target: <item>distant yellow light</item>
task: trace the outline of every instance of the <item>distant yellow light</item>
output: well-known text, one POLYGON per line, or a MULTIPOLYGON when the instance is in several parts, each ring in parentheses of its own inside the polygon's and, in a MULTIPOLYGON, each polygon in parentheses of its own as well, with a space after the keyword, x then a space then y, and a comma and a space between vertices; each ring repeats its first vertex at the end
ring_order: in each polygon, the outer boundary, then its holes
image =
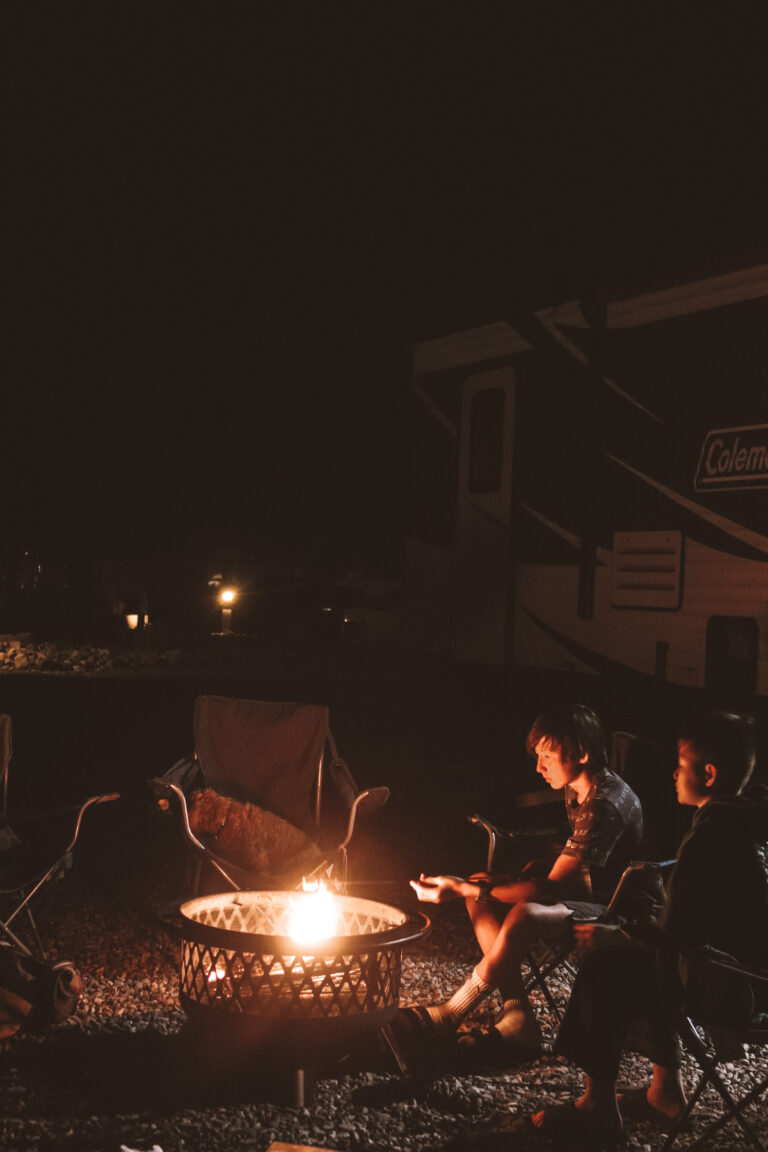
POLYGON ((139 621, 139 614, 130 613, 126 615, 126 619, 127 627, 131 630, 137 629, 139 621))
POLYGON ((225 588, 220 593, 220 600, 222 604, 232 604, 236 598, 236 590, 229 588, 225 588))

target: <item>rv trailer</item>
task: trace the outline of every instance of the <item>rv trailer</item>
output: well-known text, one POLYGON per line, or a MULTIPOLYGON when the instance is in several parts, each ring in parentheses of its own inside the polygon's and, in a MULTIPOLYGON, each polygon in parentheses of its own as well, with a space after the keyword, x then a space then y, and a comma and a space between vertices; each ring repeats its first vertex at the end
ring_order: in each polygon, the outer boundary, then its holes
POLYGON ((422 342, 414 355, 414 481, 407 558, 411 633, 414 644, 467 662, 609 674, 625 670, 674 685, 768 695, 768 264, 639 294, 575 301, 422 342))

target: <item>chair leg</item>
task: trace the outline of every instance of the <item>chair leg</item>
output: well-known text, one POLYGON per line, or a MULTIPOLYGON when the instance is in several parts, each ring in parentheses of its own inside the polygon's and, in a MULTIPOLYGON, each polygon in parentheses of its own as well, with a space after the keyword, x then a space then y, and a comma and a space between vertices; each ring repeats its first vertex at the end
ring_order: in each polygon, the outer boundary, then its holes
POLYGON ((390 1024, 385 1024, 379 1030, 386 1049, 390 1053, 399 1072, 403 1076, 407 1076, 410 1071, 408 1064, 401 1047, 394 1035, 392 1030, 390 1024))
POLYGON ((46 955, 35 919, 29 906, 27 906, 25 910, 38 950, 38 953, 41 958, 46 959, 46 955))
POLYGON ((551 1012, 559 1026, 562 1022, 562 1015, 553 998, 547 983, 547 977, 552 967, 543 970, 530 953, 526 958, 531 974, 523 986, 526 993, 534 987, 540 987, 551 1012))
POLYGON ((25 955, 32 956, 32 952, 15 933, 10 927, 10 922, 4 922, 0 921, 0 935, 10 941, 12 945, 25 955))
POLYGON ((737 1120, 752 1144, 760 1152, 768 1152, 768 1148, 752 1125, 743 1114, 743 1109, 761 1096, 768 1086, 768 1078, 762 1081, 736 1103, 717 1070, 717 1061, 712 1058, 691 1021, 686 1019, 680 1026, 680 1033, 685 1045, 702 1070, 702 1074, 694 1092, 663 1147, 662 1152, 668 1152, 689 1116, 693 1111, 707 1085, 711 1083, 721 1097, 726 1110, 723 1116, 708 1126, 695 1141, 686 1147, 686 1152, 691 1152, 700 1147, 732 1120, 737 1120))
POLYGON ((540 987, 551 1012, 558 1024, 562 1024, 562 1014, 551 993, 547 982, 549 977, 557 968, 562 967, 574 979, 576 975, 576 970, 568 959, 571 948, 563 949, 549 949, 542 964, 538 964, 533 955, 529 953, 526 958, 530 973, 524 984, 524 990, 527 994, 531 988, 536 986, 540 987))
POLYGON ((725 1114, 709 1125, 696 1141, 686 1147, 685 1152, 691 1152, 700 1147, 724 1127, 733 1120, 737 1120, 755 1148, 762 1152, 768 1152, 766 1145, 752 1125, 743 1115, 741 1110, 760 1096, 765 1090, 768 1085, 764 1083, 744 1097, 736 1104, 731 1104, 725 1114))
POLYGON ((7 921, 0 921, 0 935, 5 936, 18 949, 26 955, 33 955, 30 949, 21 940, 11 928, 11 923, 19 911, 23 910, 27 918, 37 949, 37 956, 42 959, 47 959, 38 928, 29 904, 24 904, 23 909, 18 908, 11 915, 7 921))
POLYGON ((689 1098, 683 1111, 670 1130, 663 1146, 661 1152, 669 1152, 676 1140, 678 1136, 683 1130, 690 1116, 694 1110, 708 1082, 707 1076, 704 1073, 700 1078, 698 1083, 694 1091, 689 1098))

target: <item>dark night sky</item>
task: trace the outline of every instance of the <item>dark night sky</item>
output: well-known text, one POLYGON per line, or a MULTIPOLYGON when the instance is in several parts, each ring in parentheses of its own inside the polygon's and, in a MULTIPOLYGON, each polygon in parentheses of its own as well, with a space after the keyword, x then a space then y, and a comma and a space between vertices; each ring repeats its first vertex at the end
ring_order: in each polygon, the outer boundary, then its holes
POLYGON ((3 427, 6 536, 50 549, 186 547, 191 539, 257 551, 263 541, 330 539, 363 551, 396 542, 406 490, 408 374, 413 340, 603 286, 765 254, 766 18, 764 4, 588 3, 339 3, 335 0, 58 3, 6 3, 2 11, 3 427))

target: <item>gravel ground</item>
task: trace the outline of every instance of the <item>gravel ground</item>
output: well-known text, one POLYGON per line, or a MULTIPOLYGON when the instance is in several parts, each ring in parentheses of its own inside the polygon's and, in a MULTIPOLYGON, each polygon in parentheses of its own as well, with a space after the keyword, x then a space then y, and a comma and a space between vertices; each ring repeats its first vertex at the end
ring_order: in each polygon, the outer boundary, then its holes
MULTIPOLYGON (((397 1075, 378 1048, 358 1053, 351 1061, 321 1074, 311 1108, 292 1107, 267 1058, 243 1071, 221 1052, 203 1051, 191 1040, 178 1000, 176 946, 156 912, 179 895, 184 876, 179 842, 160 826, 143 827, 126 838, 123 828, 105 821, 97 838, 86 842, 72 872, 55 887, 40 917, 46 943, 55 954, 75 961, 84 975, 84 989, 76 1017, 45 1034, 17 1036, 0 1056, 0 1147, 8 1152, 118 1152, 124 1146, 144 1152, 158 1145, 164 1152, 238 1150, 265 1151, 273 1140, 343 1150, 524 1149, 549 1145, 534 1133, 516 1130, 520 1120, 539 1105, 570 1099, 579 1090, 580 1076, 574 1069, 548 1054, 535 1061, 491 1073, 459 1070, 445 1053, 420 1053, 408 1077, 397 1075)), ((402 1003, 445 998, 462 980, 478 957, 460 905, 434 909, 432 935, 403 955, 402 1003)), ((628 1126, 627 1146, 647 1152, 660 1148, 664 1137, 647 1124, 628 1126)), ((408 907, 411 895, 404 880, 401 887, 366 893, 408 907)), ((744 1147, 738 1129, 727 1128, 712 1146, 726 1150, 744 1147)), ((621 1078, 640 1083, 647 1071, 641 1061, 627 1057, 621 1078)), ((536 1005, 549 1038, 554 1030, 542 1003, 536 1005)), ((742 1079, 745 1065, 731 1065, 726 1074, 742 1079)), ((472 1022, 487 1020, 493 1005, 480 1010, 472 1022)), ((764 1129, 768 1115, 764 1105, 756 1121, 764 1129)), ((713 1099, 699 1112, 718 1112, 713 1099)), ((557 993, 563 1002, 569 989, 561 984, 557 993)))

